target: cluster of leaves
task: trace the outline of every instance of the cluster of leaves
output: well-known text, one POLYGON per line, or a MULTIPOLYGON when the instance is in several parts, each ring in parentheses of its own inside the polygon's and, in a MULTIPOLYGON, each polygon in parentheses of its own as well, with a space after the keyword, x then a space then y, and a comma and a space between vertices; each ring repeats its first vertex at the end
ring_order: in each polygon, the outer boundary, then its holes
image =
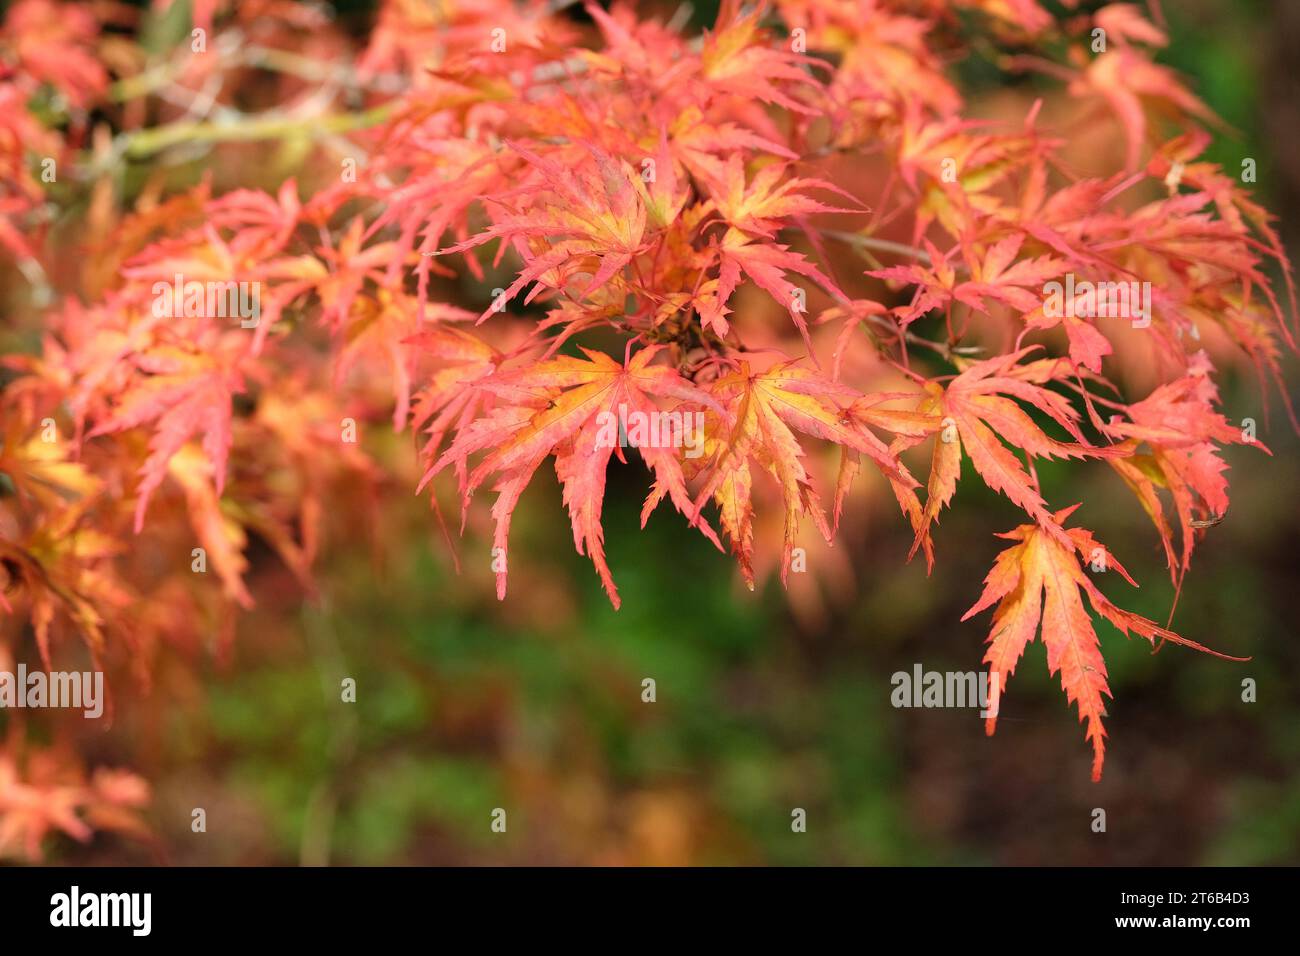
MULTIPOLYGON (((122 9, 22 0, 9 9, 0 38, 0 242, 40 296, 56 258, 39 161, 56 157, 61 189, 88 197, 78 219, 85 258, 39 321, 39 346, 5 358, 0 455, 0 670, 14 660, 29 632, 45 666, 79 639, 97 667, 124 667, 143 689, 159 655, 220 651, 252 597, 247 579, 251 541, 264 542, 308 593, 331 511, 375 498, 384 476, 348 433, 390 422, 417 435, 423 487, 458 494, 465 522, 476 521, 473 492, 489 486, 497 595, 506 597, 510 518, 538 470, 552 460, 579 552, 589 556, 613 605, 620 603, 600 521, 610 459, 630 456, 601 437, 605 411, 702 413, 703 455, 668 446, 635 449, 649 473, 642 523, 665 501, 712 545, 733 554, 750 589, 773 566, 786 578, 804 525, 831 541, 866 458, 932 565, 940 513, 952 503, 964 465, 1024 516, 968 616, 996 605, 985 661, 1002 689, 1028 643, 1039 635, 1103 767, 1106 670, 1088 606, 1124 632, 1201 647, 1109 601, 1090 575, 1121 564, 1040 489, 1035 462, 1063 458, 1114 469, 1152 521, 1178 588, 1199 537, 1228 510, 1222 445, 1261 443, 1217 408, 1216 365, 1245 359, 1276 380, 1281 349, 1293 345, 1291 275, 1268 217, 1235 177, 1202 160, 1211 114, 1154 56, 1166 35, 1133 5, 1053 16, 1036 0, 794 0, 723 7, 706 31, 632 7, 476 0, 433 5, 387 0, 361 50, 316 8, 275 2, 195 4, 196 32, 162 48, 122 9), (970 120, 948 63, 992 51, 994 66, 1063 80, 1009 121, 970 120), (216 156, 232 142, 310 139, 315 165, 264 190, 222 185, 216 156), (1151 325, 1045 309, 1044 284, 1065 279, 1151 283, 1151 325), (157 301, 174 280, 256 284, 262 307, 255 329, 214 315, 167 315, 157 301), (201 182, 177 188, 173 174, 197 153, 201 182), (780 549, 761 541, 766 515, 779 516, 780 549), (196 544, 216 574, 190 573, 196 544), (1073 109, 1085 119, 1044 120, 1073 109)), ((0 851, 31 848, 47 828, 86 835, 73 808, 14 818, 18 768, 53 753, 18 733, 0 753, 0 851)))

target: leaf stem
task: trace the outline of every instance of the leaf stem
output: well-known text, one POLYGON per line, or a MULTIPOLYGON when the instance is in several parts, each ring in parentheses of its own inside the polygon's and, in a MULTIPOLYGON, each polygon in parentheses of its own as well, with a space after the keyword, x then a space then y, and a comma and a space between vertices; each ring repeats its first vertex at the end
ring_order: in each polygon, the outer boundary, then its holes
POLYGON ((234 142, 250 142, 279 139, 304 133, 314 137, 330 135, 371 127, 383 122, 392 113, 392 104, 384 104, 360 113, 299 116, 271 115, 241 118, 237 120, 195 121, 181 121, 124 134, 123 155, 133 159, 145 158, 175 145, 201 143, 234 142))
POLYGON ((855 233, 823 228, 820 232, 825 236, 831 237, 857 247, 892 253, 930 262, 930 257, 927 252, 905 244, 855 233))

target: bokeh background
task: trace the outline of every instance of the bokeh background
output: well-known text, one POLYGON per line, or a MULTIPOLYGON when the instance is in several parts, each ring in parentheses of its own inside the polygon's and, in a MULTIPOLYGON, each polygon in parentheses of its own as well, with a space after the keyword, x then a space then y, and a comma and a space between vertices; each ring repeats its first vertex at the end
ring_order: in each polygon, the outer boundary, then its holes
MULTIPOLYGON (((1198 549, 1173 625, 1185 636, 1252 661, 1241 665, 1169 647, 1157 654, 1099 622, 1113 689, 1105 779, 1093 785, 1082 727, 1047 670, 1042 643, 1032 645, 1005 697, 997 735, 988 739, 974 711, 892 709, 890 674, 920 663, 928 670, 978 670, 989 618, 959 623, 1002 543, 992 536, 1017 522, 1012 506, 968 480, 938 534, 935 572, 905 561, 911 536, 882 489, 855 495, 849 527, 833 550, 809 546, 809 570, 784 591, 774 578, 753 594, 741 585, 733 563, 663 511, 639 531, 640 469, 612 468, 606 522, 608 556, 623 595, 623 610, 611 610, 587 561, 574 554, 558 488, 544 468, 515 515, 509 600, 496 602, 486 562, 469 560, 457 575, 424 500, 410 494, 416 458, 410 435, 367 435, 368 449, 398 469, 375 513, 357 508, 355 533, 326 552, 319 603, 302 609, 295 584, 265 548, 251 554, 258 610, 241 621, 233 654, 203 671, 159 674, 155 699, 127 709, 112 732, 86 744, 90 760, 136 768, 154 784, 153 843, 103 836, 88 845, 55 844, 47 860, 58 863, 379 864, 1292 864, 1300 862, 1300 649, 1297 634, 1300 447, 1273 393, 1266 440, 1275 456, 1231 448, 1232 509, 1198 549), (358 703, 339 704, 341 678, 356 678, 358 703), (192 807, 206 808, 207 833, 190 832, 192 807), (807 810, 807 833, 791 832, 791 809, 807 810), (491 832, 490 813, 507 809, 508 833, 491 832), (1258 682, 1258 702, 1241 701, 1244 677, 1258 682), (1093 808, 1106 809, 1107 832, 1092 832, 1093 808), (657 682, 656 702, 641 701, 645 677, 657 682)), ((1160 60, 1178 68, 1229 126, 1210 155, 1231 170, 1256 157, 1259 195, 1279 214, 1294 257, 1300 243, 1300 4, 1262 0, 1181 0, 1163 5, 1172 41, 1160 60)), ((1174 597, 1154 530, 1108 467, 1040 467, 1049 502, 1087 501, 1086 522, 1144 585, 1120 603, 1163 622, 1174 597)), ((1245 373, 1230 373, 1223 387, 1227 417, 1265 419, 1261 384, 1245 373)), ((996 71, 958 63, 973 101, 1032 96, 1034 79, 1009 89, 996 71)), ((343 13, 364 23, 367 5, 351 3, 343 13)), ((710 22, 710 4, 697 4, 696 20, 710 22)), ((487 553, 471 538, 462 553, 487 553)))

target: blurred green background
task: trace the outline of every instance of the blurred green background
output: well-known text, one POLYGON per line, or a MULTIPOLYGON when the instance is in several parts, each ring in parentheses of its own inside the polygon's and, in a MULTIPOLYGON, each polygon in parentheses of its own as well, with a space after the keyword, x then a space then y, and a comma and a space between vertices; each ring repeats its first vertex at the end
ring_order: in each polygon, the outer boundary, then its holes
MULTIPOLYGON (((1015 675, 993 739, 973 711, 892 709, 890 674, 921 662, 927 670, 978 670, 989 618, 959 623, 1016 516, 1010 505, 968 481, 938 533, 935 574, 905 560, 911 536, 887 502, 854 502, 864 514, 838 546, 850 576, 817 601, 792 605, 776 580, 752 594, 738 585, 733 563, 663 511, 639 532, 640 466, 611 469, 606 523, 608 554, 625 603, 613 612, 586 560, 575 555, 555 480, 541 473, 515 514, 510 598, 500 605, 490 594, 487 567, 453 573, 424 502, 395 487, 373 548, 335 549, 323 570, 323 604, 268 626, 264 615, 243 622, 235 662, 203 676, 208 689, 183 708, 160 709, 161 726, 119 726, 98 756, 140 768, 157 786, 151 818, 162 850, 106 839, 56 853, 57 862, 468 864, 541 863, 758 864, 1275 864, 1300 862, 1300 647, 1295 638, 1300 449, 1273 395, 1272 427, 1261 435, 1276 455, 1230 449, 1233 509, 1198 549, 1173 626, 1192 639, 1253 661, 1237 664, 1169 647, 1157 655, 1099 622, 1113 690, 1105 780, 1089 782, 1090 749, 1036 642, 1015 675), (339 703, 339 680, 356 678, 357 704, 339 703), (208 833, 190 832, 190 808, 206 808, 208 833), (1258 682, 1258 703, 1241 702, 1241 680, 1258 682), (491 832, 492 809, 506 809, 507 833, 491 832), (807 810, 807 832, 791 832, 792 809, 807 810), (1093 808, 1107 810, 1107 833, 1092 832, 1093 808), (657 701, 642 702, 642 679, 656 680, 657 701)), ((1259 193, 1280 215, 1293 251, 1300 221, 1299 3, 1181 0, 1163 5, 1173 41, 1164 56, 1234 128, 1212 156, 1233 169, 1244 154, 1259 158, 1259 193)), ((1122 605, 1163 622, 1173 596, 1153 529, 1118 479, 1102 464, 1042 471, 1047 498, 1058 505, 1087 501, 1078 518, 1111 547, 1144 587, 1125 595, 1105 584, 1122 605)), ((1224 383, 1225 415, 1263 419, 1260 384, 1243 376, 1224 383)), ((273 557, 254 557, 259 601, 276 588, 273 557)), ((409 436, 390 437, 396 453, 410 455, 409 436)))

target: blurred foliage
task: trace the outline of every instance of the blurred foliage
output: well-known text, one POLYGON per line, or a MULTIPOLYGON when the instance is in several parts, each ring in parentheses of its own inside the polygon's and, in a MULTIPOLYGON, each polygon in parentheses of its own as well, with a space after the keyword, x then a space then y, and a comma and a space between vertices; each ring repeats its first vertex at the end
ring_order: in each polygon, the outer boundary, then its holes
MULTIPOLYGON (((798 615, 777 584, 754 595, 738 586, 733 561, 709 549, 679 521, 657 516, 642 533, 629 465, 611 470, 607 545, 625 605, 612 611, 586 561, 574 553, 555 481, 530 489, 515 519, 510 597, 498 605, 476 557, 457 575, 424 504, 395 490, 369 548, 361 536, 325 570, 323 603, 300 615, 268 609, 242 623, 236 659, 212 675, 201 702, 170 716, 167 732, 134 759, 160 792, 152 819, 174 863, 1115 864, 1295 864, 1300 859, 1300 652, 1294 634, 1300 445, 1274 406, 1268 460, 1233 450, 1233 510, 1198 552, 1173 623, 1188 637, 1253 660, 1241 665, 1169 647, 1157 655, 1101 625, 1115 693, 1106 779, 1092 785, 1082 731, 1047 674, 1042 643, 1030 647, 991 740, 973 711, 891 709, 890 674, 919 662, 931 670, 977 670, 986 623, 959 623, 1015 514, 1005 501, 970 482, 940 530, 935 574, 905 562, 910 537, 885 503, 842 543, 852 566, 850 586, 814 615, 798 615), (191 806, 208 812, 208 834, 190 833, 191 806), (355 678, 358 703, 339 703, 340 680, 355 678), (1259 703, 1241 702, 1242 678, 1258 681, 1259 703), (1107 809, 1108 833, 1091 832, 1092 808, 1107 809), (791 832, 793 809, 807 810, 807 833, 791 832), (492 833, 491 812, 507 810, 507 833, 492 833), (642 679, 656 680, 656 702, 642 702, 642 679)), ((1165 56, 1232 127, 1209 157, 1233 169, 1245 154, 1259 158, 1259 191, 1285 218, 1300 222, 1300 208, 1277 207, 1279 171, 1263 129, 1269 110, 1295 118, 1296 102, 1267 98, 1261 80, 1270 56, 1295 69, 1274 31, 1274 3, 1190 0, 1163 4, 1173 41, 1165 56)), ((1144 586, 1124 606, 1163 621, 1174 597, 1152 529, 1108 468, 1052 470, 1041 473, 1049 501, 1123 501, 1080 514, 1144 586)), ((66 846, 62 862, 134 862, 145 850, 102 840, 87 848, 66 846)), ((1259 384, 1241 377, 1224 395, 1229 418, 1263 417, 1259 384)), ((261 604, 283 583, 255 570, 261 604)), ((414 460, 408 437, 390 438, 392 455, 414 460)), ((459 542, 462 557, 487 553, 484 541, 459 542)))

